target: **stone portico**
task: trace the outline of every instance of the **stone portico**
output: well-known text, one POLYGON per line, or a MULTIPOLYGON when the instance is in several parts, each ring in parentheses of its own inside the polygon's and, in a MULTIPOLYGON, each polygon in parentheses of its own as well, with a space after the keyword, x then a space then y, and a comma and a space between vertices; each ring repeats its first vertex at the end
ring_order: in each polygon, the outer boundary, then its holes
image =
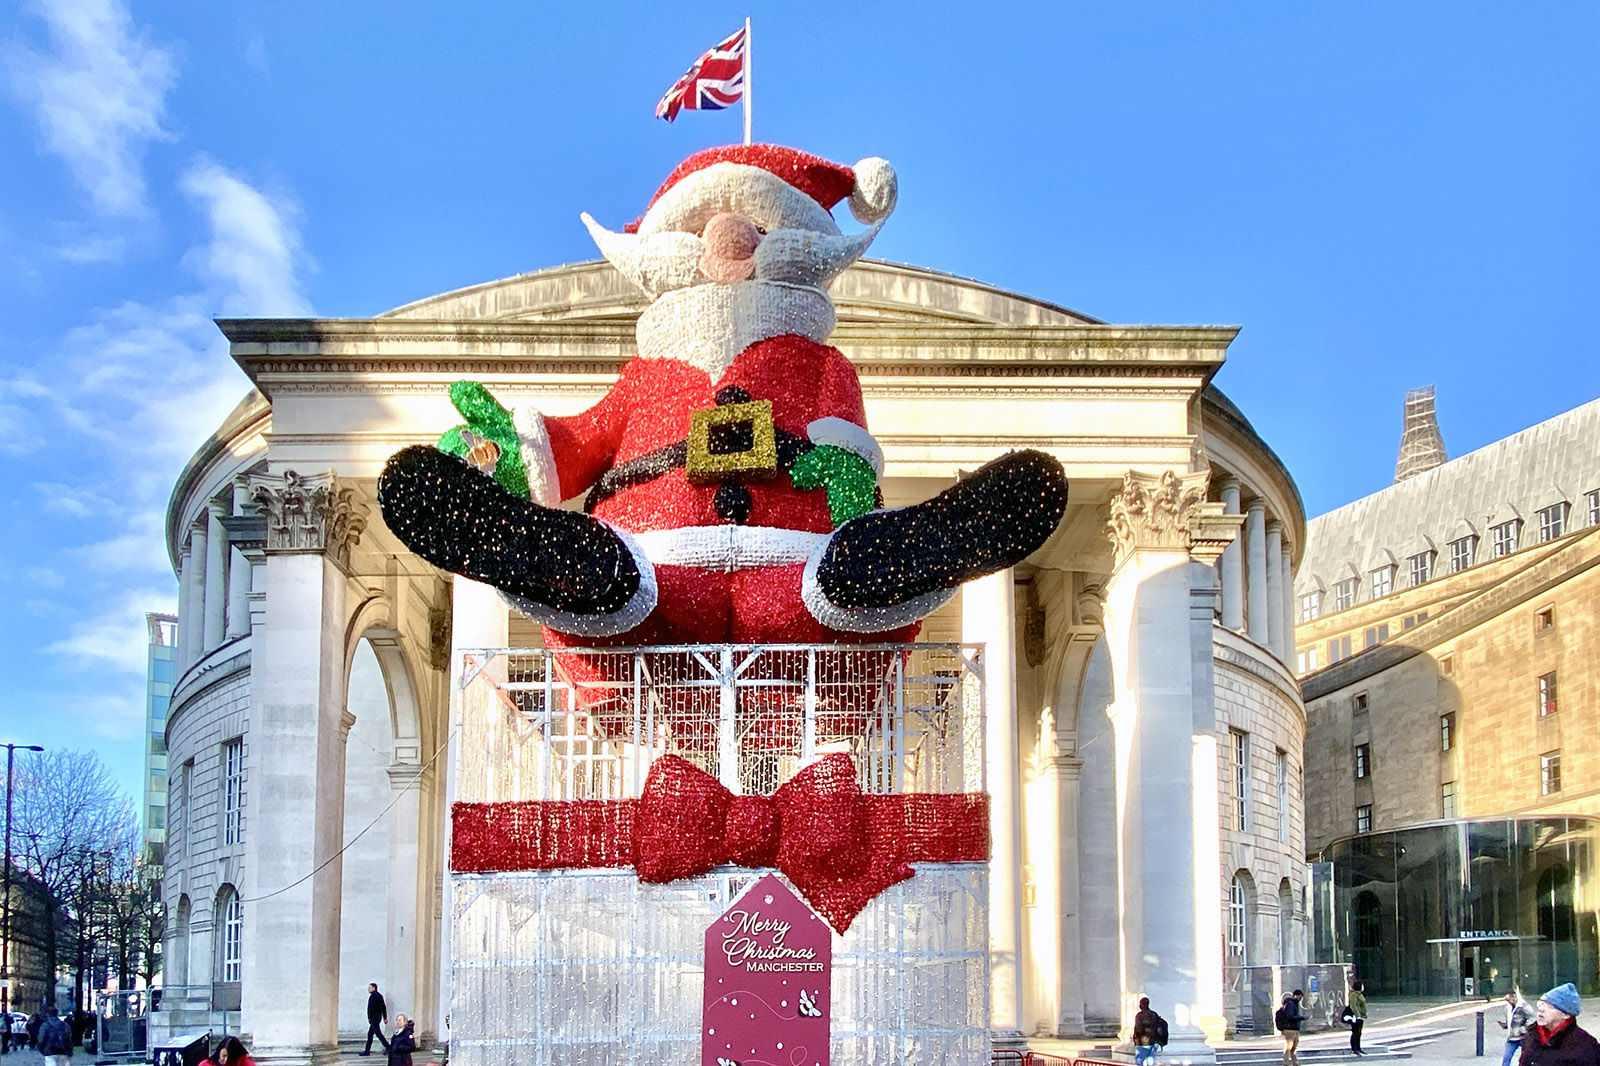
MULTIPOLYGON (((890 505, 922 499, 1006 449, 1038 447, 1062 460, 1072 484, 1068 513, 1049 543, 1017 569, 972 583, 924 626, 925 639, 981 641, 1006 669, 988 673, 993 1028, 998 1045, 1037 1035, 1124 1034, 1141 993, 1173 1022, 1172 1057, 1205 1062, 1233 1007, 1225 979, 1238 965, 1304 961, 1302 832, 1298 811, 1303 708, 1288 668, 1290 580, 1304 536, 1301 502, 1283 465, 1211 382, 1236 331, 1217 327, 1125 327, 933 271, 866 261, 833 284, 841 324, 831 339, 859 369, 870 424, 885 453, 884 496, 890 505)), ((166 532, 181 585, 179 679, 168 724, 172 779, 167 892, 188 917, 171 925, 167 957, 185 961, 162 1012, 171 1030, 228 1015, 261 1061, 322 1062, 363 1028, 368 980, 432 1040, 450 1009, 446 813, 451 793, 451 648, 537 645, 538 631, 480 585, 440 573, 410 554, 383 526, 373 494, 381 466, 400 446, 432 440, 458 420, 445 393, 453 380, 478 379, 509 405, 527 399, 558 415, 595 402, 634 349, 633 321, 643 302, 607 265, 594 262, 542 271, 431 298, 372 319, 228 320, 219 324, 258 391, 193 459, 175 490, 166 532)))

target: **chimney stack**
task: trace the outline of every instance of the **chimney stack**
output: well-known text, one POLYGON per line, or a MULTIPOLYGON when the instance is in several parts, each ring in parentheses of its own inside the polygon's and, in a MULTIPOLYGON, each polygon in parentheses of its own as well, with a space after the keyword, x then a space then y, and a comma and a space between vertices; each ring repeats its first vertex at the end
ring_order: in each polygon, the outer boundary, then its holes
POLYGON ((1409 391, 1405 396, 1403 433, 1395 473, 1396 483, 1439 466, 1448 458, 1436 418, 1433 385, 1409 391))

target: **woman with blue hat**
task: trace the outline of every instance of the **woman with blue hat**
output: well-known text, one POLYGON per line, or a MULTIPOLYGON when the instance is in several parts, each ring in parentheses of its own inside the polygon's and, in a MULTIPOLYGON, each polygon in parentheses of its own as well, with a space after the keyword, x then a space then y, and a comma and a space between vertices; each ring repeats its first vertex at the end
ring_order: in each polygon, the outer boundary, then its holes
POLYGON ((1522 1048, 1522 1066, 1600 1066, 1600 1045, 1593 1036, 1578 1026, 1576 1019, 1581 1010, 1581 1000, 1575 986, 1569 982, 1552 989, 1543 995, 1538 1002, 1535 1014, 1535 1025, 1529 1029, 1522 1048))

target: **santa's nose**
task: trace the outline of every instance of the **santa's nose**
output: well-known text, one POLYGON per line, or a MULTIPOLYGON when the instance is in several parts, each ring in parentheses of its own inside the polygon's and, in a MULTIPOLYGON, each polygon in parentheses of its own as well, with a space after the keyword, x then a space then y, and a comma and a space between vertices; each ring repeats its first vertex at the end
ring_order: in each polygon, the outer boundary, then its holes
POLYGON ((702 232, 702 254, 700 265, 702 272, 716 282, 732 283, 752 278, 755 270, 754 254, 762 235, 751 218, 734 212, 723 212, 712 217, 706 224, 702 232))

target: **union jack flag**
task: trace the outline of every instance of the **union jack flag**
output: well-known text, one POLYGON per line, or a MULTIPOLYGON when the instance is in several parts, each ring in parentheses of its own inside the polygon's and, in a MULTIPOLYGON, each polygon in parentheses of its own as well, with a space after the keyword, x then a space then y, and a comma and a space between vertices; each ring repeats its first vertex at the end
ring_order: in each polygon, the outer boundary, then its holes
POLYGON ((739 102, 745 92, 745 71, 746 29, 741 27, 737 32, 701 55, 683 76, 679 78, 658 103, 655 116, 672 123, 681 109, 702 110, 719 110, 739 102))

